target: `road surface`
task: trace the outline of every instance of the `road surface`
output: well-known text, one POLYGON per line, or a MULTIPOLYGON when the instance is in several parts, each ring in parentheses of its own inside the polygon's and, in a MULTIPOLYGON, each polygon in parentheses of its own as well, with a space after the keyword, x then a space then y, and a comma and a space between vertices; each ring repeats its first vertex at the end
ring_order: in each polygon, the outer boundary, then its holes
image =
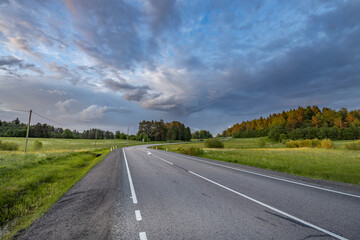
POLYGON ((113 151, 55 204, 50 210, 27 229, 20 232, 15 239, 181 239, 360 239, 360 187, 351 185, 311 180, 266 170, 150 149, 145 146, 136 146, 113 151))

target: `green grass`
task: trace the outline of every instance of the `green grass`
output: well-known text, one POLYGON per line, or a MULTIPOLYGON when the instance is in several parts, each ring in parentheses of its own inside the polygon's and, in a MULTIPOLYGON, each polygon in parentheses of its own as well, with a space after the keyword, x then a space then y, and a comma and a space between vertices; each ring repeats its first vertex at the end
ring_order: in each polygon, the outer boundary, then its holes
MULTIPOLYGON (((122 146, 126 145, 127 140, 119 139, 115 139, 97 140, 95 145, 95 139, 65 139, 43 138, 29 138, 28 143, 28 147, 27 151, 31 153, 45 152, 52 152, 50 153, 59 152, 82 151, 91 151, 97 149, 109 148, 112 146, 118 146, 122 145, 122 146), (34 144, 36 140, 42 142, 43 148, 39 151, 34 150, 34 144)), ((24 152, 25 146, 25 138, 14 138, 0 137, 3 142, 7 142, 16 143, 20 146, 18 152, 20 153, 24 152)), ((143 144, 141 142, 137 141, 129 140, 129 145, 143 144)))
POLYGON ((262 148, 259 147, 259 138, 249 138, 247 139, 232 139, 224 142, 226 148, 222 149, 215 149, 205 148, 203 143, 185 144, 178 144, 158 147, 158 149, 163 149, 168 148, 168 150, 176 152, 179 147, 187 148, 194 147, 203 148, 205 152, 199 156, 202 157, 263 168, 311 178, 329 180, 356 184, 360 184, 360 151, 356 151, 346 150, 344 146, 347 143, 356 141, 334 141, 335 149, 299 148, 294 149, 290 148, 286 148, 284 144, 272 142, 265 138, 266 145, 262 148))
MULTIPOLYGON (((28 154, 23 154, 25 139, 23 138, 0 138, 4 142, 15 142, 22 146, 18 151, 0 151, 0 238, 9 239, 19 230, 28 226, 37 218, 47 211, 52 205, 91 169, 104 158, 109 151, 111 146, 126 147, 126 140, 98 140, 96 148, 93 140, 57 139, 37 139, 43 143, 43 148, 36 152, 31 146, 35 139, 29 139, 30 146, 28 154), (102 153, 102 156, 96 158, 96 153, 102 153)), ((129 145, 141 144, 140 142, 134 141, 129 141, 129 145)))

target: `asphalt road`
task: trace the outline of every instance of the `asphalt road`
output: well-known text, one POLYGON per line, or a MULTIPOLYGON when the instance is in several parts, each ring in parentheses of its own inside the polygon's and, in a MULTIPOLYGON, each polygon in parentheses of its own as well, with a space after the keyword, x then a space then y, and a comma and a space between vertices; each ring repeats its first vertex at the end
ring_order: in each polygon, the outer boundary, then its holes
POLYGON ((360 187, 351 185, 312 180, 271 171, 166 152, 149 149, 144 146, 136 146, 123 149, 117 149, 112 152, 54 205, 50 210, 27 229, 19 233, 16 239, 186 239, 360 239, 360 187))

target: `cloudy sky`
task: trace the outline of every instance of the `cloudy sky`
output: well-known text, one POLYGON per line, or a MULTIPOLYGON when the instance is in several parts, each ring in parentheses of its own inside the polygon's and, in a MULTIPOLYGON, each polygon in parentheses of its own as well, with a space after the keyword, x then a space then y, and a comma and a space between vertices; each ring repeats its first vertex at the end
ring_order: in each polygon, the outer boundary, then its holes
MULTIPOLYGON (((62 1, 0 0, 0 120, 12 120, 18 116, 24 123, 27 118, 27 113, 12 111, 31 109, 65 127, 81 130, 96 126, 105 130, 125 130, 129 124, 133 134, 137 131, 138 122, 142 120, 161 119, 168 121, 179 120, 194 129, 206 129, 215 134, 236 123, 296 107, 311 105, 325 106, 337 109, 343 107, 350 109, 360 108, 360 1, 286 0, 271 1, 179 0, 70 0, 62 1)), ((49 122, 35 115, 32 122, 49 122)))

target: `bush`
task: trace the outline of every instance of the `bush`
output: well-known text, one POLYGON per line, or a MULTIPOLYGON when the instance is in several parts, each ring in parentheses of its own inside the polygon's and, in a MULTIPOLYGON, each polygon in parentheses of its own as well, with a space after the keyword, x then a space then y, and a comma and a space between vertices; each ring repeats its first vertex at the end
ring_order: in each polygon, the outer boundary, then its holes
POLYGON ((321 144, 320 140, 316 139, 312 140, 311 139, 308 139, 304 140, 293 140, 286 142, 286 147, 293 148, 310 147, 319 147, 321 144))
POLYGON ((0 141, 0 150, 7 151, 17 151, 19 147, 19 145, 15 143, 8 142, 4 142, 0 141))
POLYGON ((202 148, 190 147, 191 148, 187 148, 185 152, 186 154, 194 156, 199 156, 203 154, 204 154, 204 150, 202 148))
POLYGON ((279 142, 283 142, 284 139, 287 139, 287 135, 285 134, 280 134, 279 137, 279 142))
POLYGON ((179 153, 184 153, 185 154, 186 153, 186 149, 182 147, 179 147, 174 150, 179 153))
POLYGON ((316 138, 312 140, 312 146, 316 148, 319 148, 321 145, 321 141, 318 139, 316 138))
POLYGON ((321 141, 320 147, 323 148, 329 149, 334 148, 334 146, 331 140, 329 139, 325 139, 321 141))
POLYGON ((286 142, 286 147, 291 148, 298 148, 299 147, 297 143, 298 141, 291 140, 286 142))
POLYGON ((287 145, 285 144, 291 140, 285 138, 281 140, 281 143, 287 145))
POLYGON ((312 147, 313 143, 312 145, 312 140, 308 139, 302 141, 303 145, 303 147, 312 147))
POLYGON ((209 139, 205 141, 205 147, 210 148, 224 148, 224 144, 220 141, 216 139, 209 139))
POLYGON ((360 140, 356 141, 355 143, 351 143, 345 144, 345 148, 349 150, 360 150, 360 140))
POLYGON ((265 147, 266 144, 264 139, 262 138, 260 138, 258 142, 259 147, 265 147))
POLYGON ((37 140, 35 141, 33 146, 34 150, 38 150, 42 149, 43 145, 41 141, 37 140))

